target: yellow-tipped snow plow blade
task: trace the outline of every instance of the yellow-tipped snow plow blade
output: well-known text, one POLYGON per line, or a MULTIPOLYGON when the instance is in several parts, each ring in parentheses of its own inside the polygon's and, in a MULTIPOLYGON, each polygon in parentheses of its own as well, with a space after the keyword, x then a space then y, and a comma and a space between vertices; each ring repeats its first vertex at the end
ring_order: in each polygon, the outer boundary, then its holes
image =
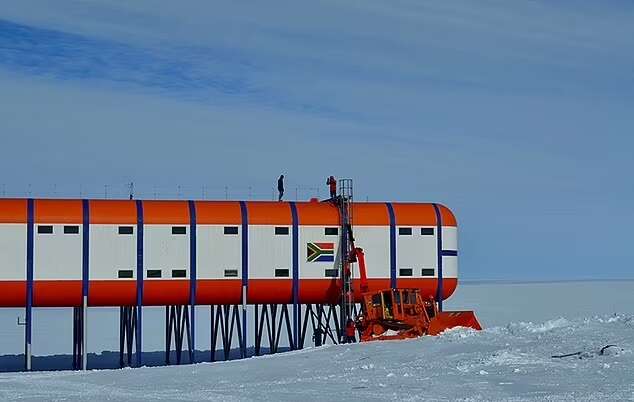
POLYGON ((442 312, 438 312, 435 317, 431 321, 427 333, 429 335, 436 335, 448 329, 456 327, 465 327, 472 328, 476 330, 481 330, 482 328, 473 311, 444 311, 442 312))

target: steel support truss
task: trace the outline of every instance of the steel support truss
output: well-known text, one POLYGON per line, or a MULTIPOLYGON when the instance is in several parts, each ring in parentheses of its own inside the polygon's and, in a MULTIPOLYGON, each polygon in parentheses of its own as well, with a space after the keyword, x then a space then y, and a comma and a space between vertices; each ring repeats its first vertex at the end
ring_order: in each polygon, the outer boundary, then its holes
POLYGON ((75 370, 85 369, 83 362, 84 349, 84 314, 83 307, 73 307, 73 341, 72 364, 72 369, 75 370))
POLYGON ((176 364, 181 364, 181 361, 184 341, 187 340, 189 363, 194 363, 194 355, 192 339, 192 334, 190 322, 189 305, 173 305, 165 307, 165 364, 168 365, 171 363, 170 359, 172 340, 174 338, 174 349, 176 357, 176 364))
POLYGON ((119 355, 120 356, 119 363, 120 367, 132 366, 132 362, 133 346, 135 346, 136 331, 137 325, 137 306, 120 306, 119 333, 120 344, 119 355))

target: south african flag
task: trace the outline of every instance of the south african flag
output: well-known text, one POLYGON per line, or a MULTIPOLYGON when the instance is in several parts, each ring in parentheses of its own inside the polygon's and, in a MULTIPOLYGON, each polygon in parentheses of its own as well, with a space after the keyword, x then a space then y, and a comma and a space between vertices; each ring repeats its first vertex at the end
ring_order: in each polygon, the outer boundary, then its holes
POLYGON ((307 262, 334 262, 334 243, 307 243, 307 262))

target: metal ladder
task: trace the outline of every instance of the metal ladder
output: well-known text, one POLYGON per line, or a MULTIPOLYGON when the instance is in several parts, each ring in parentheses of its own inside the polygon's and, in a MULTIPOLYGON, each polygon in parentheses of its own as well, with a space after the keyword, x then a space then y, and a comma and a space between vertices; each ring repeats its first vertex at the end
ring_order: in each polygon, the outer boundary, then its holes
POLYGON ((352 279, 353 275, 352 266, 350 259, 351 244, 350 239, 353 234, 353 212, 352 208, 353 196, 353 183, 352 179, 339 179, 338 183, 339 187, 339 193, 337 201, 340 212, 341 238, 340 247, 341 252, 340 267, 340 276, 342 283, 341 292, 341 337, 343 338, 348 319, 354 319, 354 298, 352 292, 352 279))

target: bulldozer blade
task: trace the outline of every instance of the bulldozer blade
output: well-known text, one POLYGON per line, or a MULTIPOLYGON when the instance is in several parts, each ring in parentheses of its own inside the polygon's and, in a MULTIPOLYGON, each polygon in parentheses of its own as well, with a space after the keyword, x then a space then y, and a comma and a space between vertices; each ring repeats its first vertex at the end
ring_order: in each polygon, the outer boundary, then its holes
POLYGON ((448 329, 456 327, 465 327, 472 328, 476 330, 481 330, 482 328, 473 311, 444 311, 438 313, 430 322, 427 333, 429 335, 437 335, 448 329))

